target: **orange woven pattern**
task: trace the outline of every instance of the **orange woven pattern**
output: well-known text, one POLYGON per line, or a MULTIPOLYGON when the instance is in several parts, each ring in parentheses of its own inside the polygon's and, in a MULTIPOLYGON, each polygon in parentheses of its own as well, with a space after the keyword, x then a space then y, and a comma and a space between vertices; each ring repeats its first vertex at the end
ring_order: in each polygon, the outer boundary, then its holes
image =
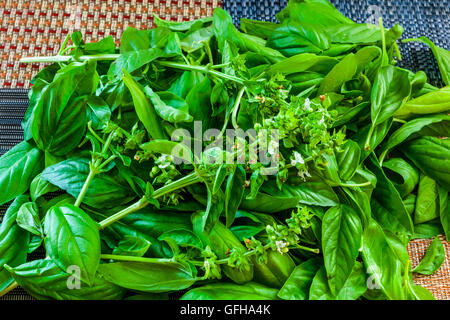
POLYGON ((30 0, 0 0, 0 87, 9 87, 16 88, 29 87, 29 83, 34 74, 43 66, 39 64, 29 65, 20 64, 19 59, 23 56, 43 56, 56 54, 61 43, 67 35, 75 30, 81 31, 86 41, 94 41, 110 35, 118 42, 123 31, 129 26, 144 29, 153 27, 153 17, 154 13, 165 19, 176 21, 189 20, 212 15, 213 9, 221 5, 221 0, 72 0, 68 1, 60 0, 30 0))
MULTIPOLYGON (((414 280, 416 284, 421 285, 433 293, 437 300, 450 300, 450 243, 445 241, 445 236, 440 237, 444 245, 446 253, 446 257, 444 263, 437 272, 430 276, 425 276, 416 274, 414 280)), ((416 240, 409 243, 408 248, 412 265, 413 268, 417 266, 425 254, 432 240, 416 240)))

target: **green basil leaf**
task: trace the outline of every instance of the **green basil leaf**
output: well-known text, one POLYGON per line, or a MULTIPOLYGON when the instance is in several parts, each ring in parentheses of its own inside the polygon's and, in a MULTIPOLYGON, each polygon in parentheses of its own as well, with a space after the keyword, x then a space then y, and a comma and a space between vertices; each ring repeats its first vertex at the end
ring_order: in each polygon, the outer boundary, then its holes
POLYGON ((86 55, 105 54, 114 54, 116 48, 114 40, 114 38, 110 35, 96 42, 85 43, 84 46, 84 52, 86 55))
POLYGON ((39 209, 36 203, 32 202, 28 202, 23 204, 22 204, 17 215, 16 221, 19 226, 24 229, 35 235, 39 236, 43 236, 43 232, 41 222, 39 215, 39 209))
POLYGON ((40 197, 50 192, 54 192, 58 190, 58 188, 42 178, 41 179, 41 174, 40 174, 35 177, 31 183, 30 188, 30 196, 32 201, 35 201, 40 197))
POLYGON ((325 161, 326 165, 325 168, 318 168, 319 170, 322 169, 321 173, 327 184, 333 187, 338 186, 342 183, 342 182, 339 175, 339 169, 336 157, 334 153, 332 154, 326 154, 322 155, 322 157, 325 161))
POLYGON ((432 275, 441 267, 445 260, 445 250, 444 246, 438 236, 431 243, 425 255, 418 265, 411 271, 417 273, 427 275, 432 275))
MULTIPOLYGON (((244 246, 234 234, 223 224, 219 221, 217 221, 210 232, 206 237, 205 241, 211 248, 218 257, 220 259, 228 258, 227 254, 230 248, 235 248, 242 251, 246 249, 244 246)), ((241 284, 247 283, 253 279, 254 269, 252 264, 248 263, 238 268, 226 265, 222 267, 224 274, 236 283, 241 284)), ((204 231, 202 234, 196 233, 200 236, 205 235, 204 231)))
POLYGON ((106 280, 124 288, 145 292, 158 293, 186 289, 195 283, 196 279, 191 269, 177 262, 168 262, 165 260, 161 261, 157 259, 153 262, 118 262, 101 264, 98 271, 106 280))
POLYGON ((260 261, 255 257, 253 258, 254 264, 254 276, 253 280, 261 284, 268 286, 272 288, 281 288, 287 280, 290 275, 293 271, 295 267, 295 263, 289 254, 285 253, 281 253, 275 250, 269 250, 265 261, 260 261))
MULTIPOLYGON (((181 214, 178 212, 166 212, 158 213, 147 207, 137 212, 130 214, 111 226, 112 229, 120 235, 119 241, 120 240, 127 235, 142 238, 152 243, 146 255, 146 256, 155 257, 172 257, 172 252, 166 243, 158 240, 159 236, 166 232, 174 230, 192 230, 192 224, 190 220, 190 215, 185 214, 181 214)), ((107 218, 105 215, 100 215, 101 219, 107 218)), ((115 213, 116 209, 112 212, 115 213)))
POLYGON ((167 232, 178 230, 192 230, 192 224, 190 220, 190 215, 178 212, 156 212, 152 209, 147 207, 136 212, 128 215, 119 221, 119 225, 123 223, 141 232, 156 238, 167 232))
POLYGON ((407 118, 416 115, 423 115, 448 112, 450 109, 450 87, 447 86, 438 90, 430 92, 411 100, 406 103, 399 109, 395 113, 395 117, 407 118))
POLYGON ((353 24, 354 22, 350 19, 346 17, 329 2, 321 0, 310 0, 306 1, 289 1, 286 8, 276 15, 277 20, 281 22, 289 18, 294 19, 300 22, 313 24, 324 27, 345 24, 353 24), (320 19, 316 18, 320 16, 320 19))
POLYGON ((425 175, 421 174, 417 197, 415 206, 414 219, 414 223, 419 224, 431 221, 439 217, 439 202, 438 187, 436 181, 432 179, 425 175))
POLYGON ((27 141, 33 139, 31 127, 33 120, 33 112, 41 97, 45 92, 49 84, 53 80, 54 74, 60 69, 59 64, 55 63, 40 71, 33 79, 35 80, 33 85, 28 93, 29 103, 21 125, 24 131, 24 140, 27 141), (41 78, 39 74, 42 72, 45 79, 41 78))
POLYGON ((97 224, 81 209, 69 204, 52 207, 48 212, 44 221, 44 231, 47 236, 45 240, 45 245, 47 253, 62 270, 66 270, 73 266, 77 266, 80 270, 81 279, 90 285, 94 285, 96 271, 100 261, 100 238, 97 224))
POLYGON ((111 63, 110 67, 108 71, 108 79, 111 81, 117 80, 122 74, 123 70, 129 73, 133 72, 147 64, 153 62, 159 58, 168 56, 169 55, 162 50, 157 48, 150 48, 136 51, 132 51, 126 52, 121 54, 118 59, 111 63))
POLYGON ((160 121, 153 106, 147 98, 141 87, 133 78, 128 72, 124 72, 122 79, 125 84, 131 93, 136 113, 139 119, 143 124, 150 136, 155 139, 164 139, 166 136, 161 126, 160 121))
POLYGON ((416 285, 412 284, 411 287, 411 292, 415 299, 416 298, 418 300, 436 300, 436 299, 432 293, 427 289, 419 285, 416 285))
POLYGON ((394 236, 383 231, 379 224, 372 219, 369 224, 365 229, 363 235, 362 256, 369 275, 389 299, 398 300, 402 300, 407 299, 408 295, 407 281, 406 280, 409 276, 408 271, 410 263, 406 249, 403 243, 398 244, 400 240, 394 236), (404 249, 402 252, 396 249, 400 246, 404 249))
POLYGON ((225 195, 223 191, 219 190, 214 196, 211 191, 211 187, 207 186, 207 204, 206 209, 203 216, 203 221, 202 226, 204 231, 209 232, 218 221, 225 207, 225 195))
POLYGON ((372 212, 370 201, 370 194, 366 193, 362 189, 350 188, 343 188, 345 195, 340 198, 342 203, 350 206, 359 213, 359 215, 364 227, 368 222, 368 221, 371 216, 371 210, 372 212))
POLYGON ((188 94, 193 88, 196 85, 202 80, 203 80, 203 76, 200 74, 196 72, 188 71, 184 71, 179 78, 174 81, 168 91, 185 100, 188 94))
POLYGON ((284 22, 281 26, 274 30, 269 37, 267 44, 270 47, 279 51, 284 55, 288 57, 303 53, 320 53, 330 47, 330 43, 327 34, 313 25, 303 23, 301 24, 293 20, 289 20, 284 22))
POLYGON ((377 185, 373 192, 371 203, 373 216, 383 228, 392 232, 401 232, 410 235, 413 233, 413 222, 404 205, 401 196, 393 184, 386 176, 381 167, 380 167, 376 158, 373 155, 367 163, 368 168, 377 176, 377 185))
POLYGON ((360 163, 361 150, 358 144, 352 140, 348 140, 341 148, 340 152, 337 152, 336 157, 337 162, 339 169, 339 175, 342 180, 347 181, 353 177, 357 170, 360 163))
POLYGON ((413 134, 418 132, 427 126, 432 124, 446 121, 450 121, 450 116, 442 114, 435 114, 437 115, 432 115, 415 119, 408 122, 402 126, 400 128, 390 135, 389 139, 383 147, 384 154, 386 154, 392 149, 396 147, 407 140, 413 134))
POLYGON ((212 111, 211 100, 212 84, 208 77, 204 77, 202 80, 195 84, 189 92, 186 97, 186 101, 189 106, 189 113, 194 119, 194 121, 202 121, 202 130, 206 131, 209 127, 211 120, 211 115, 212 111))
POLYGON ((134 256, 141 257, 145 255, 149 248, 151 244, 151 242, 145 239, 128 235, 126 235, 118 244, 118 246, 114 248, 112 254, 117 255, 134 256))
POLYGON ((180 44, 182 49, 188 53, 191 53, 199 49, 204 47, 204 42, 209 42, 213 36, 214 34, 212 27, 207 27, 209 28, 202 28, 194 31, 188 34, 181 40, 180 44))
POLYGON ((4 269, 5 264, 15 267, 26 262, 27 256, 27 248, 29 243, 30 237, 29 233, 18 225, 16 221, 19 209, 25 203, 29 201, 28 196, 18 196, 9 207, 2 220, 0 227, 0 290, 3 290, 10 285, 13 280, 9 272, 4 269))
POLYGON ((86 127, 87 117, 85 96, 77 97, 76 92, 80 85, 85 85, 86 78, 91 77, 95 69, 95 64, 80 64, 74 62, 58 71, 54 81, 50 83, 41 96, 33 112, 31 127, 32 134, 37 146, 41 149, 49 152, 56 156, 63 156, 75 149, 82 140, 86 127))
POLYGON ((264 193, 259 192, 254 200, 245 199, 242 203, 242 208, 248 210, 269 213, 273 213, 294 208, 300 203, 308 205, 315 205, 325 207, 338 205, 339 200, 331 187, 329 186, 315 174, 310 180, 296 184, 285 184, 281 190, 278 189, 275 182, 269 181, 262 186, 261 189, 264 193))
POLYGON ((104 128, 111 117, 111 110, 107 103, 100 97, 96 96, 90 96, 87 101, 87 119, 92 122, 92 128, 96 130, 100 130, 104 128))
POLYGON ((321 259, 317 258, 313 258, 295 267, 295 268, 283 286, 280 290, 277 295, 282 299, 289 300, 307 300, 309 296, 309 290, 312 283, 314 277, 321 266, 323 265, 321 259))
POLYGON ((235 236, 241 241, 244 241, 245 239, 249 239, 255 236, 267 228, 263 225, 253 226, 245 226, 235 225, 230 227, 230 231, 232 231, 235 236))
POLYGON ((241 28, 244 32, 248 34, 257 36, 261 38, 267 39, 271 35, 273 31, 279 27, 279 24, 271 22, 253 20, 245 18, 241 18, 240 20, 241 28))
POLYGON ((410 194, 414 190, 417 185, 419 181, 419 174, 418 170, 411 165, 406 161, 401 158, 392 158, 387 161, 383 163, 383 168, 385 168, 385 172, 388 177, 392 182, 400 194, 401 197, 403 198, 410 194), (392 177, 389 172, 393 172, 394 174, 392 177))
POLYGON ((353 53, 349 54, 334 67, 325 77, 319 89, 318 94, 324 94, 332 92, 338 92, 344 83, 348 81, 353 79, 356 74, 358 63, 355 55, 353 53))
POLYGON ((314 277, 310 288, 309 297, 310 300, 355 300, 357 299, 366 292, 367 288, 366 278, 364 269, 361 263, 357 262, 354 267, 350 276, 341 290, 337 295, 333 295, 328 285, 327 278, 327 274, 324 266, 321 267, 317 272, 314 277))
POLYGON ((0 205, 5 203, 24 193, 28 188, 33 179, 44 167, 43 154, 36 148, 27 142, 24 141, 15 146, 0 158, 0 187, 2 191, 0 195, 0 205))
POLYGON ((265 180, 265 176, 261 174, 260 170, 255 170, 252 174, 250 178, 250 191, 246 197, 245 199, 249 200, 253 200, 256 198, 259 191, 265 180))
POLYGON ((220 8, 215 8, 213 16, 213 27, 215 36, 218 42, 219 51, 223 52, 226 41, 234 44, 244 52, 248 51, 258 53, 263 55, 272 62, 277 62, 285 57, 278 51, 264 45, 264 40, 244 33, 240 33, 234 25, 231 17, 228 12, 220 8))
POLYGON ((28 254, 32 253, 38 249, 39 248, 40 248, 44 240, 42 236, 32 235, 31 236, 30 241, 28 247, 28 254))
POLYGON ((229 93, 225 84, 225 83, 221 82, 217 82, 214 86, 214 87, 211 93, 211 104, 213 108, 213 116, 216 116, 221 113, 225 111, 228 116, 231 111, 227 111, 227 107, 230 103, 230 98, 229 93))
POLYGON ((135 28, 131 27, 127 27, 122 34, 120 45, 120 53, 123 53, 142 50, 150 48, 150 34, 149 30, 139 30, 135 28))
POLYGON ((237 211, 240 205, 244 195, 244 186, 246 178, 246 172, 241 166, 237 166, 235 172, 229 175, 226 185, 225 197, 224 202, 225 200, 225 209, 226 224, 228 228, 233 224, 235 217, 237 211))
POLYGON ((345 205, 341 205, 330 209, 325 214, 322 220, 322 247, 329 286, 332 293, 336 296, 342 288, 349 277, 355 264, 361 244, 362 230, 362 226, 361 221, 358 215, 351 207, 345 205))
POLYGON ((411 93, 411 86, 409 80, 409 73, 403 70, 389 65, 385 67, 381 68, 375 80, 372 91, 371 100, 372 107, 371 112, 371 117, 373 126, 379 125, 387 120, 395 114, 397 110, 399 110, 409 97, 411 93))
POLYGON ((414 236, 413 234, 412 240, 417 239, 431 239, 437 236, 444 234, 444 231, 441 223, 439 219, 426 223, 415 225, 414 236))
POLYGON ((322 55, 332 57, 338 57, 347 54, 357 48, 357 44, 340 44, 332 43, 329 49, 325 50, 322 54, 322 55))
POLYGON ((189 107, 186 102, 182 99, 169 92, 163 92, 158 94, 153 91, 149 86, 144 87, 144 92, 149 99, 152 103, 154 108, 157 113, 162 119, 175 124, 182 122, 193 122, 193 117, 189 113, 189 107))
POLYGON ((361 103, 354 107, 349 108, 347 107, 340 108, 339 106, 337 109, 338 113, 339 113, 335 121, 332 126, 334 128, 341 126, 348 123, 354 119, 355 117, 359 115, 364 111, 370 106, 370 103, 366 101, 361 103))
POLYGON ((308 71, 321 73, 325 74, 329 72, 339 61, 335 58, 323 56, 318 56, 314 54, 308 53, 302 53, 283 60, 273 65, 266 70, 266 74, 270 75, 278 73, 282 73, 287 75, 302 72, 308 71))
POLYGON ((438 186, 439 198, 440 216, 440 220, 443 228, 445 232, 446 238, 447 240, 450 239, 450 207, 448 199, 449 199, 449 193, 446 189, 441 187, 442 186, 438 186))
POLYGON ((403 202, 406 209, 409 215, 410 214, 412 216, 414 212, 415 208, 415 205, 417 196, 414 194, 410 194, 403 199, 403 202))
POLYGON ((181 300, 276 300, 278 289, 269 288, 257 283, 250 282, 244 285, 238 285, 230 283, 217 283, 205 285, 194 289, 192 289, 182 296, 181 300))
POLYGON ((219 168, 217 169, 212 190, 213 194, 216 194, 221 187, 226 178, 229 173, 229 167, 225 164, 221 164, 219 168))
POLYGON ((366 271, 362 263, 356 262, 351 274, 344 286, 341 290, 337 296, 338 300, 356 300, 366 292, 367 288, 366 271))
POLYGON ((127 297, 123 300, 169 300, 169 297, 167 293, 156 293, 154 294, 150 293, 146 293, 144 294, 137 294, 130 296, 127 297))
POLYGON ((8 270, 21 287, 34 297, 41 300, 57 299, 58 300, 119 300, 125 295, 125 290, 107 281, 100 277, 96 276, 91 287, 83 283, 79 283, 79 288, 77 288, 77 279, 75 274, 63 272, 57 264, 49 259, 37 260, 23 264, 14 268, 7 266, 8 270))
POLYGON ((422 138, 410 141, 402 145, 400 149, 416 166, 428 176, 438 182, 443 187, 448 190, 450 190, 450 139, 441 139, 433 137, 424 137, 422 138))
POLYGON ((366 149, 366 145, 367 137, 370 132, 372 126, 370 125, 364 127, 358 130, 358 132, 351 138, 358 143, 360 147, 363 152, 361 160, 365 160, 376 148, 378 146, 382 143, 388 134, 391 127, 393 123, 393 120, 388 120, 375 126, 372 134, 369 141, 369 147, 371 148, 366 149))
POLYGON ((162 241, 166 241, 166 239, 169 239, 175 242, 177 245, 185 247, 192 247, 200 249, 203 249, 203 245, 200 239, 193 232, 189 230, 180 229, 178 230, 174 230, 168 231, 164 233, 160 236, 159 235, 158 240, 162 241))
MULTIPOLYGON (((115 176, 104 173, 95 176, 83 200, 84 203, 96 208, 112 207, 123 204, 133 199, 134 195, 132 191, 125 182, 122 182, 115 176)), ((90 171, 89 166, 89 160, 81 158, 72 158, 49 167, 44 170, 41 175, 42 179, 46 180, 60 188, 76 198, 81 191, 90 171)))
POLYGON ((382 34, 379 26, 367 23, 363 24, 341 24, 328 27, 324 30, 330 35, 330 40, 334 43, 353 43, 358 45, 375 43, 381 41, 382 34))

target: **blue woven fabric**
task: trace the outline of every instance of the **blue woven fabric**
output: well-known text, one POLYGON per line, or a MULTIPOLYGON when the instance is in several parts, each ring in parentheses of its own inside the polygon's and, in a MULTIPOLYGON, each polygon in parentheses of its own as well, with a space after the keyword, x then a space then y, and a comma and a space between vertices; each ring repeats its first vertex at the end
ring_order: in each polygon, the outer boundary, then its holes
MULTIPOLYGON (((425 0, 415 1, 403 0, 330 0, 336 7, 348 17, 359 23, 369 22, 374 23, 379 12, 383 18, 385 27, 391 27, 398 23, 405 28, 404 38, 427 36, 435 43, 444 48, 449 49, 450 45, 450 0, 425 0)), ((288 0, 223 0, 223 6, 233 17, 235 24, 239 27, 239 19, 243 17, 252 19, 276 22, 275 15, 287 5, 288 0)), ((417 43, 409 43, 399 45, 404 58, 400 66, 416 71, 421 70, 426 72, 431 83, 438 85, 442 85, 441 79, 437 65, 431 51, 427 46, 417 43)))

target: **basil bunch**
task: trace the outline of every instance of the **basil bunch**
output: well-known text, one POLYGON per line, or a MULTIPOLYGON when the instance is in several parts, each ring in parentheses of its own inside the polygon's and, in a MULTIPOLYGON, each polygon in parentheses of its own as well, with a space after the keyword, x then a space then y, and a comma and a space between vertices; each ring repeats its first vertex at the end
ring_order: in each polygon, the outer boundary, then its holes
MULTIPOLYGON (((52 63, 36 75, 29 95, 30 105, 23 122, 25 140, 0 158, 0 205, 12 201, 0 227, 0 296, 19 285, 38 299, 166 299, 173 296, 191 299, 433 299, 428 291, 412 282, 412 273, 432 274, 441 266, 445 255, 439 234, 450 236, 450 192, 449 87, 438 88, 428 83, 425 73, 408 71, 395 65, 401 57, 397 42, 404 31, 399 25, 387 30, 382 25, 358 24, 345 17, 325 0, 293 0, 277 16, 279 24, 242 19, 242 32, 236 29, 227 11, 216 9, 213 16, 194 21, 171 22, 155 17, 156 28, 149 30, 126 29, 117 50, 111 36, 94 43, 85 43, 78 31, 67 37, 57 56, 25 58, 21 61, 52 63), (415 238, 435 238, 420 265, 413 269, 405 246, 415 238), (278 137, 268 139, 267 155, 277 160, 276 164, 252 161, 251 146, 263 142, 264 133, 277 130, 278 137), (233 140, 231 150, 220 150, 215 143, 223 142, 228 129, 253 131, 257 134, 233 140), (27 255, 42 246, 47 258, 26 263, 27 255), (210 140, 195 135, 215 127, 219 133, 210 140), (180 131, 189 133, 182 141, 170 139, 180 131)), ((449 85, 450 53, 425 38, 407 40, 428 43, 436 57, 445 85, 449 85)))

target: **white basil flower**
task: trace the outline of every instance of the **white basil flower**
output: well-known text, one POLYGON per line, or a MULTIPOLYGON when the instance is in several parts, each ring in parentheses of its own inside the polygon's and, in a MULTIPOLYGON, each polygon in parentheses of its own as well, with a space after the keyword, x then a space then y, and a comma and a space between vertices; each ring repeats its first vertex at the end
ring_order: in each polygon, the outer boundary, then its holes
POLYGON ((314 111, 313 110, 311 107, 311 102, 309 98, 306 98, 304 105, 304 110, 312 112, 310 111, 314 111))
POLYGON ((305 162, 301 154, 295 151, 294 154, 294 160, 291 161, 292 166, 294 166, 294 167, 298 164, 303 164, 301 165, 305 164, 305 162))
POLYGON ((275 243, 277 250, 280 254, 284 254, 283 249, 287 247, 287 243, 283 241, 276 241, 275 243))

